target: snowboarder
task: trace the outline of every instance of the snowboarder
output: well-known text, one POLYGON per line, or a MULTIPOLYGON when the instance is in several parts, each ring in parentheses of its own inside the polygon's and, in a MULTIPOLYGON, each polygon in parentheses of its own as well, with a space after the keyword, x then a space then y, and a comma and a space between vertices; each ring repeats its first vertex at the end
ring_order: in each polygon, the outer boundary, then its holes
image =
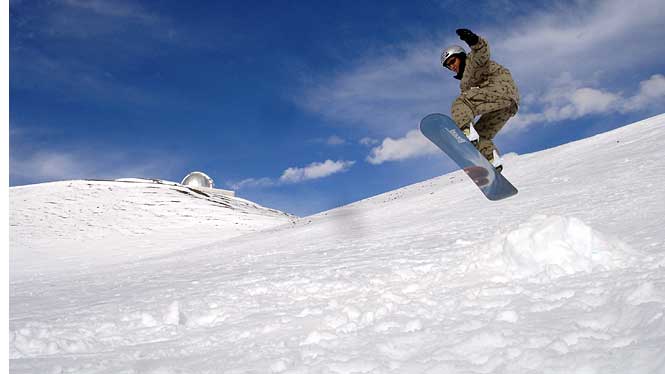
POLYGON ((497 149, 492 140, 510 118, 517 113, 519 101, 519 92, 509 70, 490 59, 490 49, 486 40, 467 29, 457 29, 456 34, 472 49, 468 55, 462 46, 453 45, 445 49, 441 55, 441 65, 457 74, 453 77, 460 80, 461 95, 454 100, 451 109, 451 116, 457 125, 467 136, 480 152, 498 171, 502 171, 502 162, 497 149), (477 116, 481 116, 474 124, 473 120, 477 116))

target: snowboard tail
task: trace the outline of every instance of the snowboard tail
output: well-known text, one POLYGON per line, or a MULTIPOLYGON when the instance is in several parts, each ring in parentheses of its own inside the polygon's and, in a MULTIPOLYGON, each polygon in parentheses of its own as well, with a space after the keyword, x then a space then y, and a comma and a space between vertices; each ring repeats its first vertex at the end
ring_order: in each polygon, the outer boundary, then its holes
POLYGON ((471 143, 450 117, 438 113, 427 115, 421 120, 420 127, 422 133, 453 160, 471 179, 488 199, 494 201, 504 199, 517 194, 517 190, 502 174, 497 171, 471 143))

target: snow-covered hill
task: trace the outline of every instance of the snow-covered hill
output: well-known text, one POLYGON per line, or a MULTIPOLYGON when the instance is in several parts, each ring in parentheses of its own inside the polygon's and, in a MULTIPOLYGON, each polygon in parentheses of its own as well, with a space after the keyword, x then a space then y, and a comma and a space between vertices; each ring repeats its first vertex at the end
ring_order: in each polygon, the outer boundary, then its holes
MULTIPOLYGON (((86 260, 92 267, 37 274, 26 265, 27 261, 14 261, 10 293, 10 366, 13 373, 633 373, 665 373, 665 127, 665 114, 597 136, 538 153, 508 158, 504 174, 521 190, 516 197, 494 203, 487 201, 463 174, 457 172, 286 224, 206 244, 194 241, 193 236, 214 237, 215 227, 197 228, 194 236, 176 226, 150 236, 138 235, 128 240, 122 230, 85 229, 99 203, 94 196, 64 208, 71 193, 50 194, 51 185, 10 190, 12 257, 20 259, 34 252, 29 236, 48 231, 54 241, 39 248, 50 253, 67 253, 69 244, 56 240, 58 235, 82 235, 91 251, 104 251, 88 240, 101 233, 120 241, 126 250, 122 261, 86 260), (56 226, 48 218, 24 229, 14 212, 40 207, 31 198, 56 203, 44 206, 44 215, 78 217, 78 224, 56 226), (139 245, 156 252, 168 247, 160 256, 142 256, 139 245)), ((125 208, 138 217, 142 207, 135 199, 125 208)), ((105 222, 114 227, 126 227, 114 218, 105 222)), ((144 228, 146 215, 132 222, 144 228)), ((189 210, 195 222, 201 209, 189 210)))
POLYGON ((82 180, 50 183, 10 188, 10 244, 13 275, 28 272, 63 271, 78 268, 95 268, 103 264, 122 262, 150 256, 163 255, 173 250, 197 246, 291 222, 295 217, 240 198, 227 196, 212 189, 198 189, 160 180, 127 179, 115 181, 82 180))

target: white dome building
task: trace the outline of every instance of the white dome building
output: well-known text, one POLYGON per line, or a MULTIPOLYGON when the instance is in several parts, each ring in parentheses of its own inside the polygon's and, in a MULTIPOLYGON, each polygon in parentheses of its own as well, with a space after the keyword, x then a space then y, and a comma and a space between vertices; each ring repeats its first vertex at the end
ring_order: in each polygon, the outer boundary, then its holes
POLYGON ((182 181, 181 184, 185 186, 199 190, 206 190, 209 192, 214 192, 229 196, 235 196, 235 192, 228 190, 223 190, 214 188, 214 183, 213 179, 206 174, 202 172, 198 171, 194 171, 185 176, 182 181))
POLYGON ((213 179, 206 174, 199 171, 195 171, 190 173, 182 180, 181 184, 192 187, 197 187, 214 188, 214 183, 213 179))

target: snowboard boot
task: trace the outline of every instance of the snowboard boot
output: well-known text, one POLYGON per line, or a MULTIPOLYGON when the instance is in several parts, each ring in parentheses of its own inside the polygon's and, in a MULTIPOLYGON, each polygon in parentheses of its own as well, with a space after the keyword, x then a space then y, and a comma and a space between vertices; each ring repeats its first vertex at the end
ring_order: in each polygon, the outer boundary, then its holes
POLYGON ((488 161, 490 162, 497 172, 501 173, 503 168, 503 160, 495 148, 493 151, 492 159, 488 161))
POLYGON ((473 125, 474 125, 473 120, 469 125, 464 127, 461 129, 470 142, 476 147, 478 146, 479 139, 479 135, 475 129, 473 125))

